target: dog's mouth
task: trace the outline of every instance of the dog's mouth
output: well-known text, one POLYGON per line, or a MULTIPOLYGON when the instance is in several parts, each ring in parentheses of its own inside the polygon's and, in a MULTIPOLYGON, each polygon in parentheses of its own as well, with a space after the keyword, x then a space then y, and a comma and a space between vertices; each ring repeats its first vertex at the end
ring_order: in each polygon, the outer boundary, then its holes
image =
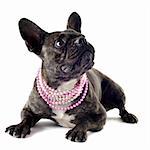
POLYGON ((65 64, 61 65, 59 71, 60 69, 60 72, 57 77, 57 79, 65 81, 67 81, 74 78, 78 78, 83 74, 93 67, 94 63, 94 58, 93 54, 89 52, 85 52, 85 53, 81 55, 83 56, 81 56, 73 63, 65 64))

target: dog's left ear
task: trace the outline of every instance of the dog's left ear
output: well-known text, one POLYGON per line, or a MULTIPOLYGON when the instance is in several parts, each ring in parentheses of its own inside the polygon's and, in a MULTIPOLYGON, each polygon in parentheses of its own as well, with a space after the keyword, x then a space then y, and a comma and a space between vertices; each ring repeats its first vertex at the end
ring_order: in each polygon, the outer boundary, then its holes
POLYGON ((74 29, 76 31, 81 33, 81 18, 78 13, 74 12, 69 16, 67 27, 67 29, 74 29))
POLYGON ((29 51, 33 52, 38 55, 40 54, 42 48, 42 44, 43 45, 46 33, 46 32, 41 29, 41 28, 31 21, 25 18, 22 18, 19 22, 19 27, 20 33, 23 39, 24 39, 27 46, 29 50, 29 51))

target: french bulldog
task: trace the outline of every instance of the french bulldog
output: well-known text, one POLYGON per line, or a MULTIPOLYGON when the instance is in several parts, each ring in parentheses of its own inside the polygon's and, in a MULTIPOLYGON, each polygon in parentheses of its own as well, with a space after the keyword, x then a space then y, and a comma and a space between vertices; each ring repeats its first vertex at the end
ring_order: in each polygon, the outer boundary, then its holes
POLYGON ((29 51, 35 53, 42 61, 39 77, 35 79, 34 85, 28 100, 21 113, 22 121, 16 125, 9 126, 6 130, 9 134, 18 138, 25 138, 29 134, 31 129, 40 119, 45 118, 54 121, 57 125, 69 128, 72 128, 66 133, 66 138, 76 142, 85 142, 87 139, 87 132, 89 131, 93 132, 100 131, 106 123, 106 112, 114 108, 118 108, 122 121, 129 123, 137 123, 138 120, 136 116, 128 112, 125 107, 125 94, 120 86, 108 77, 99 71, 93 68, 94 62, 94 55, 95 51, 93 46, 89 43, 81 32, 81 18, 75 11, 68 17, 67 30, 50 33, 46 32, 30 20, 23 18, 19 21, 19 27, 20 33, 29 51), (50 90, 45 95, 43 87, 45 87, 50 90), (70 92, 66 98, 64 94, 65 93, 70 92), (52 98, 55 93, 59 93, 55 95, 57 98, 52 98), (59 99, 60 94, 63 98, 59 99))

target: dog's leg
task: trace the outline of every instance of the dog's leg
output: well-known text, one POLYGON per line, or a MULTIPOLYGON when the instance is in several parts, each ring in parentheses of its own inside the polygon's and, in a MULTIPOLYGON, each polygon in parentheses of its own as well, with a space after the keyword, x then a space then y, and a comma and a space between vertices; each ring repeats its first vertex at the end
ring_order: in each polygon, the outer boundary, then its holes
POLYGON ((33 127, 40 119, 40 117, 39 117, 33 113, 33 112, 26 108, 24 110, 23 108, 22 115, 22 119, 21 123, 17 124, 18 125, 13 125, 5 129, 7 130, 4 132, 9 132, 9 134, 18 138, 25 138, 27 134, 30 134, 30 130, 32 126, 33 127))
POLYGON ((100 131, 103 127, 105 123, 106 119, 106 112, 102 112, 104 113, 95 114, 97 113, 91 113, 79 116, 79 119, 77 116, 77 123, 75 127, 73 129, 69 130, 67 134, 66 133, 66 138, 72 140, 70 141, 79 142, 85 142, 87 138, 87 131, 100 131))
POLYGON ((123 91, 120 87, 120 86, 115 83, 111 80, 106 78, 107 79, 103 79, 102 84, 102 97, 101 102, 104 107, 107 111, 114 108, 118 108, 119 109, 119 113, 121 117, 121 118, 124 122, 131 123, 137 123, 138 121, 137 117, 134 115, 130 113, 129 114, 125 108, 125 96, 123 91))
POLYGON ((124 108, 126 107, 117 108, 119 109, 119 114, 121 117, 121 118, 124 122, 131 123, 137 123, 138 121, 137 117, 134 115, 130 113, 128 113, 126 109, 124 108))

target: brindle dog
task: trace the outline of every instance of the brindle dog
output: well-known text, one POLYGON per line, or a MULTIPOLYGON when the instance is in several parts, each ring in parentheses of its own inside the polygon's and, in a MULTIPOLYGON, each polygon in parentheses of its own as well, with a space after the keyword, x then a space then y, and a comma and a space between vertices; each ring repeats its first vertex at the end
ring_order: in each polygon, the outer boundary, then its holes
MULTIPOLYGON (((42 59, 42 77, 46 80, 47 85, 55 89, 71 89, 84 73, 86 73, 88 78, 89 84, 88 92, 83 102, 77 107, 71 110, 63 111, 56 111, 49 107, 39 94, 35 82, 31 93, 28 101, 23 109, 21 115, 23 120, 19 124, 10 126, 5 130, 11 135, 20 138, 24 138, 28 134, 30 134, 30 130, 41 118, 45 118, 50 119, 54 121, 61 126, 73 128, 66 133, 66 138, 72 141, 84 142, 87 138, 87 131, 98 131, 102 129, 106 121, 106 111, 115 108, 119 108, 119 114, 124 122, 131 123, 137 123, 137 118, 132 114, 128 113, 125 107, 125 96, 123 91, 118 84, 117 84, 109 78, 97 70, 93 68, 94 52, 94 48, 90 43, 86 41, 85 36, 81 32, 81 19, 79 15, 74 11, 70 16, 68 20, 67 29, 63 31, 48 33, 43 30, 34 23, 29 20, 24 18, 19 21, 19 27, 22 38, 25 40, 25 43, 29 51, 33 52, 37 55, 42 59)), ((75 101, 81 98, 79 97, 75 101)))

